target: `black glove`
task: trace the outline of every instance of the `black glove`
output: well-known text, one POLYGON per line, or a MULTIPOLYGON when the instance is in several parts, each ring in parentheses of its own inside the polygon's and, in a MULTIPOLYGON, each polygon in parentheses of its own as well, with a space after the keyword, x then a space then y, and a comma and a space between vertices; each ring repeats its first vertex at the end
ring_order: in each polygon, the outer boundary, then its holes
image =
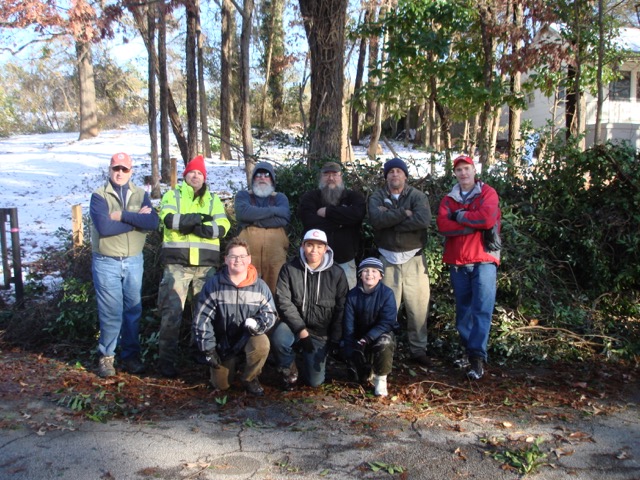
POLYGON ((463 211, 462 209, 454 211, 453 211, 449 213, 448 217, 450 220, 458 222, 457 221, 459 220, 457 218, 459 213, 463 211))
POLYGON ((201 217, 201 221, 202 223, 206 222, 210 222, 213 221, 213 216, 211 215, 206 214, 202 214, 201 217))
POLYGON ((181 214, 180 217, 178 229, 181 234, 188 234, 192 232, 194 228, 202 223, 202 214, 190 213, 192 214, 181 214))
POLYGON ((215 369, 219 369, 221 364, 221 361, 219 355, 218 356, 216 349, 205 352, 205 360, 207 364, 211 367, 215 369))
POLYGON ((314 346, 312 341, 311 336, 306 336, 308 337, 302 338, 299 341, 300 346, 304 352, 309 353, 313 352, 314 350, 314 346))

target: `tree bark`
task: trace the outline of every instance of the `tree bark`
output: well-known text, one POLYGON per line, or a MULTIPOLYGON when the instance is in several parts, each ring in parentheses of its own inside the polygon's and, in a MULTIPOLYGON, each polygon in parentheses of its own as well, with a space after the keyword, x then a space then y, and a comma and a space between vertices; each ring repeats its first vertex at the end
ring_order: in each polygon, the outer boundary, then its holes
POLYGON ((309 118, 310 124, 309 163, 313 164, 327 158, 342 160, 344 153, 342 146, 342 116, 344 87, 344 35, 348 0, 299 0, 299 3, 309 47, 311 66, 311 98, 309 118))
MULTIPOLYGON (((364 71, 367 49, 367 37, 363 36, 360 42, 356 74, 354 84, 354 94, 357 94, 361 88, 363 83, 364 71)), ((360 111, 351 103, 351 145, 360 145, 360 111)), ((366 9, 362 23, 367 24, 369 20, 370 10, 366 9)))
POLYGON ((203 48, 204 36, 201 27, 201 20, 199 6, 199 0, 196 0, 197 8, 196 28, 197 32, 197 66, 198 86, 200 114, 200 125, 202 144, 201 150, 206 158, 211 158, 211 147, 209 139, 208 112, 207 97, 206 93, 204 65, 204 46, 203 48))
POLYGON ((185 3, 187 19, 185 54, 186 85, 186 96, 188 152, 188 158, 183 159, 186 165, 187 162, 198 154, 198 95, 197 80, 196 57, 197 33, 197 11, 198 5, 197 1, 191 1, 185 3))
POLYGON ((76 40, 76 53, 79 83, 80 111, 80 127, 79 140, 93 138, 98 135, 98 126, 94 74, 92 64, 91 46, 90 43, 76 40))
POLYGON ((248 184, 250 184, 250 177, 256 162, 254 157, 252 132, 251 127, 250 83, 250 52, 252 21, 254 6, 254 0, 245 0, 243 8, 241 12, 242 18, 241 45, 241 66, 240 70, 241 84, 241 131, 243 146, 243 153, 248 184))
MULTIPOLYGON (((163 74, 166 79, 166 52, 164 58, 164 68, 156 66, 160 85, 166 85, 168 116, 171 123, 174 136, 177 142, 183 159, 189 157, 188 150, 187 139, 184 134, 182 126, 182 122, 170 89, 167 82, 162 83, 163 74)), ((129 7, 134 18, 137 28, 140 33, 148 53, 151 47, 148 43, 146 17, 144 13, 143 7, 129 7)), ((165 173, 165 161, 164 157, 165 153, 163 153, 162 177, 165 182, 169 182, 170 168, 168 165, 165 173)), ((159 49, 166 45, 166 41, 162 41, 159 36, 159 49)), ((161 56, 159 52, 158 57, 158 63, 162 62, 161 56)), ((161 36, 165 34, 161 31, 159 34, 161 36)), ((168 143, 166 152, 168 152, 168 143)), ((163 16, 163 23, 165 21, 163 16)))
MULTIPOLYGON (((151 176, 151 198, 160 198, 160 179, 158 163, 158 146, 157 123, 156 83, 155 65, 157 60, 155 54, 155 48, 150 48, 148 58, 148 125, 150 138, 151 176)), ((156 22, 155 15, 156 9, 152 7, 147 7, 148 33, 148 43, 155 46, 155 38, 156 22)))
MULTIPOLYGON (((158 55, 157 66, 159 89, 160 115, 161 170, 161 178, 167 183, 169 183, 171 174, 170 153, 169 122, 169 100, 170 94, 168 86, 167 70, 166 35, 166 19, 165 6, 164 2, 157 3, 158 17, 158 55)), ((151 59, 151 53, 149 55, 151 59)))
POLYGON ((233 45, 233 38, 231 29, 233 12, 231 0, 222 0, 221 42, 221 79, 220 114, 220 135, 221 139, 220 152, 220 159, 224 161, 232 159, 231 150, 231 130, 232 102, 231 85, 232 77, 231 60, 233 45))

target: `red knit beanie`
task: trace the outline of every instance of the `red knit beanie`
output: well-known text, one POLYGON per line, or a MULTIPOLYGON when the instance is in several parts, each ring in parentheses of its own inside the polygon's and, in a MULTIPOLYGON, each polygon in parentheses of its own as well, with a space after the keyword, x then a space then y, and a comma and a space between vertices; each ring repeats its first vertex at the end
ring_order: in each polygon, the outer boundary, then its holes
POLYGON ((183 177, 189 172, 195 170, 200 171, 203 175, 206 182, 207 173, 205 165, 204 158, 202 155, 198 155, 188 162, 185 169, 183 173, 183 177))

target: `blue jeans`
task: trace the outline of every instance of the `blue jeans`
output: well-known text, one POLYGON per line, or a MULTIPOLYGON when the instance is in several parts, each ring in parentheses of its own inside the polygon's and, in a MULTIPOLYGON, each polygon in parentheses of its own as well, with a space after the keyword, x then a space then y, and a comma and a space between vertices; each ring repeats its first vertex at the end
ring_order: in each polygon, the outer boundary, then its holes
POLYGON ((456 327, 459 333, 462 344, 469 357, 480 357, 487 360, 487 347, 497 288, 496 284, 497 268, 495 264, 484 263, 465 266, 450 266, 450 276, 456 302, 456 327))
MULTIPOLYGON (((303 380, 308 386, 316 387, 322 384, 325 379, 325 368, 328 349, 326 340, 318 337, 311 336, 314 348, 312 352, 302 352, 303 366, 301 374, 303 380)), ((296 341, 296 337, 286 323, 280 322, 273 332, 271 339, 271 344, 276 355, 277 367, 280 372, 289 368, 295 361, 296 357, 296 353, 293 348, 296 341)))
POLYGON ((104 356, 113 356, 119 342, 121 350, 120 355, 122 360, 140 357, 140 347, 138 335, 140 317, 142 312, 141 297, 143 270, 143 254, 130 257, 114 258, 94 253, 92 264, 93 279, 96 292, 97 304, 100 324, 99 353, 104 356))

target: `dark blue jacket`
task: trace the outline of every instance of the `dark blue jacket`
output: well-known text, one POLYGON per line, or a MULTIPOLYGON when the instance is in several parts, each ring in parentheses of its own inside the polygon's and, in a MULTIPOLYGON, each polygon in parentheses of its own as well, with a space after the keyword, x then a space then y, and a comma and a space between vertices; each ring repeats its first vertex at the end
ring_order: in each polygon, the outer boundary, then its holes
POLYGON ((345 354, 347 358, 352 354, 354 343, 365 337, 372 344, 383 334, 398 330, 396 301, 392 290, 380 281, 371 293, 365 293, 359 280, 357 286, 350 290, 346 298, 343 323, 343 335, 345 354))

